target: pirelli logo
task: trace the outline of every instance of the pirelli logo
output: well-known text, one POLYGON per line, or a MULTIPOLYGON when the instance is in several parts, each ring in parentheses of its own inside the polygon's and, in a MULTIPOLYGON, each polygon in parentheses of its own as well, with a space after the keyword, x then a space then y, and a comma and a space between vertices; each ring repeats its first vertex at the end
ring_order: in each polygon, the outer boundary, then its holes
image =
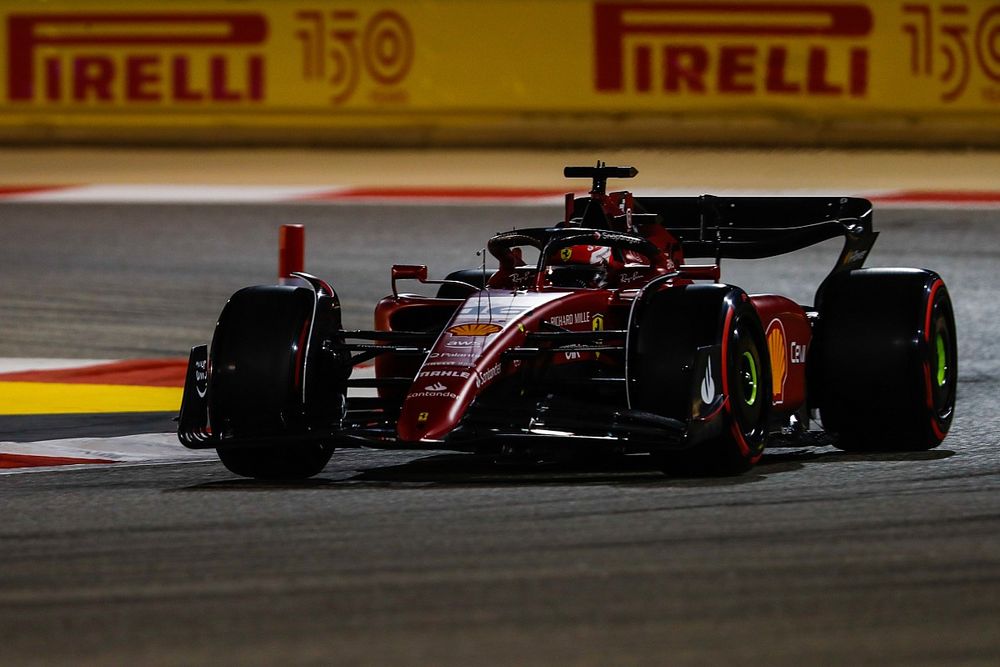
POLYGON ((870 8, 861 4, 797 4, 766 2, 602 2, 594 4, 595 85, 598 92, 611 94, 631 92, 675 95, 766 96, 823 96, 866 97, 869 84, 869 50, 866 44, 874 26, 870 8))
POLYGON ((257 12, 98 12, 90 13, 18 13, 7 16, 7 100, 17 103, 91 103, 96 104, 133 103, 148 104, 167 103, 228 105, 259 102, 264 99, 265 61, 262 48, 268 34, 267 17, 257 12))

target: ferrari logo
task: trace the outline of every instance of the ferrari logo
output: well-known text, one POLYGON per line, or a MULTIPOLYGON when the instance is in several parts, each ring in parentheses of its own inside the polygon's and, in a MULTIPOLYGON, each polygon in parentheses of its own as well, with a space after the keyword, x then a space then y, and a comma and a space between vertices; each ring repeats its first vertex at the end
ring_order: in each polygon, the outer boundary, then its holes
POLYGON ((572 256, 572 247, 567 247, 560 250, 560 256, 563 261, 569 261, 572 256))
POLYGON ((421 412, 418 414, 417 421, 419 423, 425 423, 428 421, 429 417, 429 413, 427 412, 421 412))
POLYGON ((593 316, 592 321, 592 331, 604 331, 604 315, 599 313, 593 316))

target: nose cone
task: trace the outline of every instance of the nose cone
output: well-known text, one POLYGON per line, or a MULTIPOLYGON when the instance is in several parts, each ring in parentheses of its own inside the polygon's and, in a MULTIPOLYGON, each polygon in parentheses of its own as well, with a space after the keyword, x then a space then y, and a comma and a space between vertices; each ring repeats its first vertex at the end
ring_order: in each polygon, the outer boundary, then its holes
POLYGON ((403 403, 396 434, 401 442, 442 442, 455 429, 484 384, 496 379, 503 351, 523 341, 526 334, 525 318, 535 309, 557 299, 565 298, 565 294, 512 293, 508 290, 487 290, 470 297, 456 312, 428 355, 403 403))
POLYGON ((474 367, 453 366, 421 371, 404 401, 397 427, 398 440, 405 442, 441 442, 457 425, 474 397, 478 376, 474 367))

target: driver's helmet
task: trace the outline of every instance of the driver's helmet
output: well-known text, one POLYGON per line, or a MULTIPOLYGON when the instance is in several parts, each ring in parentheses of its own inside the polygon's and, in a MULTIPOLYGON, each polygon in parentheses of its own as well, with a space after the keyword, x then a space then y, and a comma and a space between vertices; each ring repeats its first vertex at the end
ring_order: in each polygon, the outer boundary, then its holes
POLYGON ((613 260, 611 249, 605 246, 578 245, 561 248, 548 258, 549 281, 553 286, 572 287, 601 287, 607 285, 609 268, 613 260))

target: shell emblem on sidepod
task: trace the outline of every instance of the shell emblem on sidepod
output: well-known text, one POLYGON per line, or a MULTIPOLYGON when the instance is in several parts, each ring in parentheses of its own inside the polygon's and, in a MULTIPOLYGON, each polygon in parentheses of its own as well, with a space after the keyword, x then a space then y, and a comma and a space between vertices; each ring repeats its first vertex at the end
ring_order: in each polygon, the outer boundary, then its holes
POLYGON ((451 326, 446 331, 456 336, 485 336, 499 332, 503 329, 498 325, 490 323, 468 323, 451 326))
POLYGON ((786 337, 783 325, 779 319, 775 318, 769 323, 766 335, 768 350, 770 355, 772 374, 772 393, 774 403, 779 404, 783 402, 783 391, 788 372, 788 361, 786 337))

